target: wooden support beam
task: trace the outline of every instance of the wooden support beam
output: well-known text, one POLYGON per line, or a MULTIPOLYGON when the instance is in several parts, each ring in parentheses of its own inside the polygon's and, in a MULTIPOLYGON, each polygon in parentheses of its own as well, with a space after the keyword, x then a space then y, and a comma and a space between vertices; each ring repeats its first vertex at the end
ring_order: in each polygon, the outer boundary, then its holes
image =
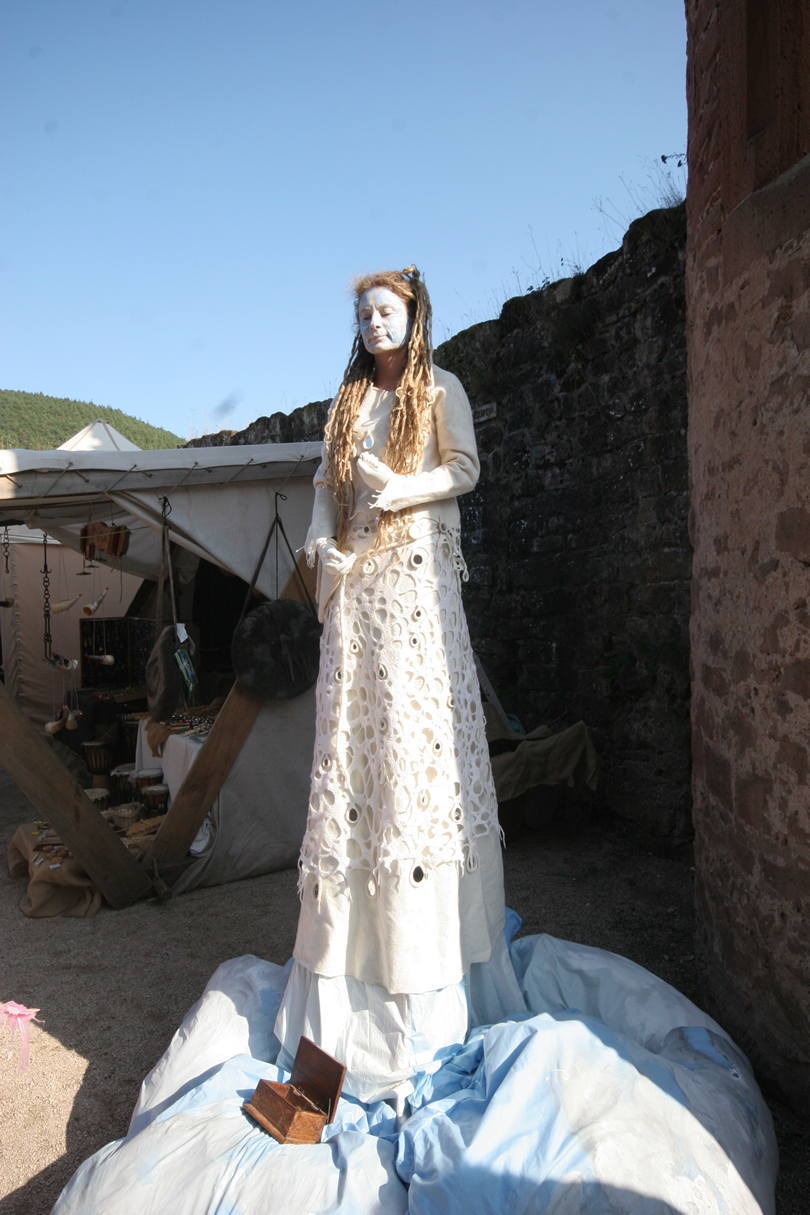
POLYGON ((193 840, 215 800, 255 722, 263 703, 261 699, 242 690, 234 683, 209 733, 175 797, 154 840, 149 855, 159 863, 178 860, 185 856, 193 840))
POLYGON ((146 871, 127 849, 50 747, 45 739, 17 706, 4 686, 0 684, 0 763, 44 820, 48 822, 95 884, 107 902, 114 907, 124 907, 151 893, 151 881, 146 871))

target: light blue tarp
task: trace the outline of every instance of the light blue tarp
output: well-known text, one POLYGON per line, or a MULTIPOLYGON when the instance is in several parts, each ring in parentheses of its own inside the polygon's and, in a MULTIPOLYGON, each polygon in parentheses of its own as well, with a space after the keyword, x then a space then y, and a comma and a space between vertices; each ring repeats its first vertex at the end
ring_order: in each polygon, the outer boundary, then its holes
POLYGON ((489 1027, 476 1027, 433 1076, 422 1078, 399 1131, 390 1106, 343 1099, 321 1145, 281 1146, 251 1121, 240 1108, 261 1078, 288 1079, 272 1062, 279 1047, 271 1031, 288 970, 248 955, 221 965, 142 1087, 127 1136, 102 1148, 76 1172, 51 1215, 356 1215, 485 1215, 547 1212, 555 1215, 773 1215, 776 1151, 771 1121, 746 1059, 719 1026, 673 988, 625 958, 597 949, 538 935, 516 940, 510 950, 530 1012, 489 1027))

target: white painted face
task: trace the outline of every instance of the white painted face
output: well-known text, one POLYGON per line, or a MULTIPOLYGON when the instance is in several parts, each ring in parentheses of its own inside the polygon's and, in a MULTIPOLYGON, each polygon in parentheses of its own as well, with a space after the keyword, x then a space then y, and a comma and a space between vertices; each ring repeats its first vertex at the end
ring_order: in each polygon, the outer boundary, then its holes
POLYGON ((361 337, 366 350, 372 355, 401 348, 407 341, 410 331, 410 318, 406 302, 392 291, 382 286, 375 286, 362 293, 358 301, 357 312, 361 337))

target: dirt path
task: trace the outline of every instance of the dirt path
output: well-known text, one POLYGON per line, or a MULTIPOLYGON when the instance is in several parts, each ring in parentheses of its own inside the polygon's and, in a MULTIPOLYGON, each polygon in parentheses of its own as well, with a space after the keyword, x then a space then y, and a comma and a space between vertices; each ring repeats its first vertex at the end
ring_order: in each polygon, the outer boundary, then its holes
MULTIPOLYGON (((298 908, 293 870, 186 894, 164 905, 148 902, 120 911, 104 910, 92 920, 25 918, 16 907, 25 887, 0 865, 0 910, 3 928, 0 946, 0 998, 41 1008, 41 1025, 33 1025, 30 1069, 18 1075, 5 1038, 0 1043, 0 1079, 3 1095, 0 1164, 0 1212, 4 1215, 45 1215, 75 1168, 99 1146, 124 1134, 142 1077, 162 1053, 188 1007, 195 1001, 216 966, 226 958, 250 952, 282 964, 291 954, 298 908)), ((505 855, 507 902, 523 916, 525 933, 541 932, 606 948, 630 956, 699 1002, 693 946, 690 858, 653 855, 622 827, 564 822, 537 832, 513 833, 505 855)), ((773 1103, 782 1156, 778 1215, 804 1215, 810 1171, 810 1136, 795 1117, 773 1103)), ((0 772, 0 836, 3 846, 17 825, 34 817, 16 788, 0 772)))

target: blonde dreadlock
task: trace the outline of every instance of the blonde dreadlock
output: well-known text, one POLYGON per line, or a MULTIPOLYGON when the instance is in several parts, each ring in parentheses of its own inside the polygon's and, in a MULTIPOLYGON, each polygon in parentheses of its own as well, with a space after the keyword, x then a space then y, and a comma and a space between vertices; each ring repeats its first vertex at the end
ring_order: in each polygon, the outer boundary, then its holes
MULTIPOLYGON (((349 360, 325 429, 326 477, 338 504, 337 545, 343 546, 354 505, 351 462, 355 452, 355 428, 362 400, 373 383, 375 371, 374 357, 366 351, 360 335, 357 308, 361 294, 373 287, 386 287, 406 303, 411 321, 405 366, 396 392, 397 400, 391 412, 388 441, 384 455, 385 462, 397 473, 408 474, 417 471, 431 428, 432 376, 431 304, 427 290, 417 268, 410 266, 402 271, 381 272, 357 278, 353 284, 356 332, 349 360)), ((377 543, 392 531, 400 512, 382 512, 377 543)))

